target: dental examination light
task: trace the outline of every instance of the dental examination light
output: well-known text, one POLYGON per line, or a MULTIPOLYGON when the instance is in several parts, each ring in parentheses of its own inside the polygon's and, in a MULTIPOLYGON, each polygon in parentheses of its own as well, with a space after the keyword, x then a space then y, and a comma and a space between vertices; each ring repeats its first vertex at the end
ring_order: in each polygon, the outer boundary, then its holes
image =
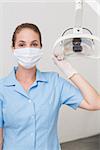
POLYGON ((74 28, 69 28, 65 30, 60 38, 58 38, 54 44, 53 49, 54 54, 57 55, 62 56, 60 57, 66 56, 64 57, 69 56, 71 57, 82 56, 97 59, 99 58, 100 60, 100 50, 98 51, 95 46, 96 46, 95 42, 96 43, 100 44, 100 37, 95 36, 88 28, 82 27, 83 15, 83 2, 84 2, 89 5, 92 10, 99 16, 100 16, 100 4, 95 0, 75 0, 75 23, 74 28))

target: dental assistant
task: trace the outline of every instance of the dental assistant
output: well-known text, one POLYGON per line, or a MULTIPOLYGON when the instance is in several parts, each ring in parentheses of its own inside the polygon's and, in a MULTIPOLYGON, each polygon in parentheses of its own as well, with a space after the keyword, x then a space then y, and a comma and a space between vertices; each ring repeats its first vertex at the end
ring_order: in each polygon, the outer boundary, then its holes
POLYGON ((56 65, 65 73, 66 77, 72 81, 76 86, 73 85, 68 81, 64 79, 54 72, 41 72, 36 66, 37 63, 41 58, 43 54, 41 34, 39 29, 36 25, 29 23, 24 23, 18 26, 17 26, 13 34, 12 41, 12 45, 13 53, 17 60, 19 66, 14 66, 11 73, 6 77, 0 80, 0 150, 61 150, 57 134, 57 121, 60 109, 63 104, 67 105, 75 110, 79 107, 88 110, 100 110, 100 96, 90 84, 72 67, 70 63, 63 59, 59 59, 59 56, 55 55, 53 59, 56 65))

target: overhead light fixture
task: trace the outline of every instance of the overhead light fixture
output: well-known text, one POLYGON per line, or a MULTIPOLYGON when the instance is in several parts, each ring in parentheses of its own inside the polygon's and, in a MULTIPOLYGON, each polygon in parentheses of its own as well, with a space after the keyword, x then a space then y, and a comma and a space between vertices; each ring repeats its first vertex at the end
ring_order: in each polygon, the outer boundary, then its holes
MULTIPOLYGON (((54 52, 54 54, 57 54, 67 56, 74 57, 78 56, 87 57, 91 58, 98 59, 100 58, 100 49, 99 51, 95 48, 96 44, 94 43, 99 43, 100 45, 100 38, 96 36, 87 28, 82 27, 83 16, 83 0, 75 0, 75 24, 74 28, 70 28, 65 30, 60 38, 58 38, 54 44, 53 48, 54 52)), ((92 2, 87 0, 84 1, 85 2, 92 8, 93 6, 92 2)), ((95 12, 99 15, 97 9, 95 12)), ((94 0, 97 5, 99 4, 94 0)), ((100 10, 100 7, 99 8, 100 10)))

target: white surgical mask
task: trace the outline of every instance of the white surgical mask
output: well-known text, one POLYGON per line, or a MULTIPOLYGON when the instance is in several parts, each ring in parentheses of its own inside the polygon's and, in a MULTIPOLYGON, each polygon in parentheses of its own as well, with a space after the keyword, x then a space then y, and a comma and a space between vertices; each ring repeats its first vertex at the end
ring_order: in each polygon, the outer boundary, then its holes
POLYGON ((24 68, 29 69, 35 66, 37 63, 41 58, 43 54, 43 50, 39 48, 17 48, 19 49, 14 49, 14 55, 16 58, 18 63, 24 67, 24 68))

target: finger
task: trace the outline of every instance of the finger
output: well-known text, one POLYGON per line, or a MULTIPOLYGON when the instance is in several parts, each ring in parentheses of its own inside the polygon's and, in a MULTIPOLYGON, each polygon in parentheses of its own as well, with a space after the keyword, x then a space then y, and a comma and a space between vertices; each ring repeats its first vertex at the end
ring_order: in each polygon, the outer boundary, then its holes
POLYGON ((53 55, 54 59, 56 58, 59 62, 60 61, 64 60, 64 56, 62 55, 53 55))

